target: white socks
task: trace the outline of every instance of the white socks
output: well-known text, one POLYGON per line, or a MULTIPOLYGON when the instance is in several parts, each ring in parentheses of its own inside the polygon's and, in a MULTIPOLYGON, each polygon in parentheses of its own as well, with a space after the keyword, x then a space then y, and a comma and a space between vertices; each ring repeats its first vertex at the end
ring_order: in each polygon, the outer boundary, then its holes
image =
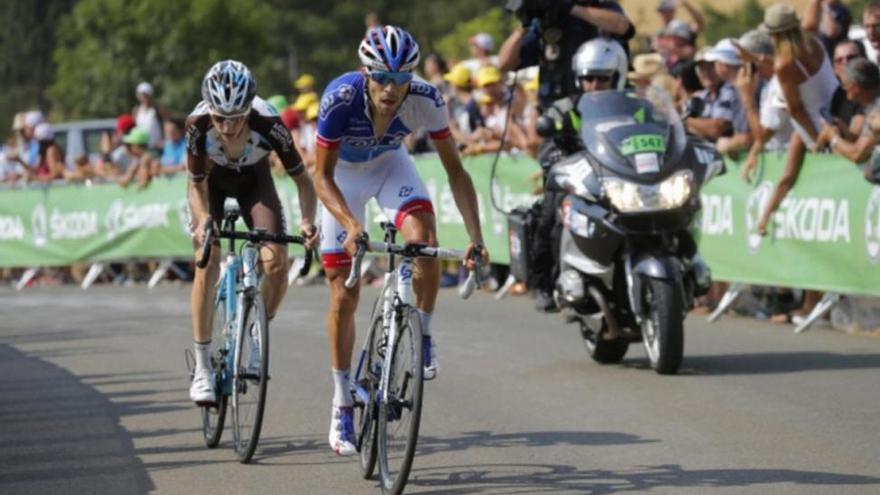
POLYGON ((196 370, 210 370, 211 368, 210 361, 211 341, 202 343, 194 342, 194 352, 196 363, 196 370))
POLYGON ((431 331, 430 327, 433 313, 427 313, 417 308, 417 311, 421 326, 423 336, 431 337, 431 331))
POLYGON ((333 405, 336 407, 349 407, 353 406, 353 400, 351 395, 350 380, 350 373, 349 369, 343 370, 332 369, 334 388, 333 405))

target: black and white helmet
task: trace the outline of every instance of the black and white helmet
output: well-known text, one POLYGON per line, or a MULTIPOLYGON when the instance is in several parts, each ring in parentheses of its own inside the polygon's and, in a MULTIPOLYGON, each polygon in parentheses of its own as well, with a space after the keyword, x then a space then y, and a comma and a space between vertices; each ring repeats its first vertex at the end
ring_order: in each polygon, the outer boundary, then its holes
POLYGON ((626 54, 619 42, 608 38, 597 38, 582 44, 572 59, 572 68, 576 78, 593 75, 598 76, 612 76, 615 89, 621 90, 625 88, 628 63, 626 54))
POLYGON ((205 76, 202 85, 202 98, 208 105, 212 113, 231 115, 243 113, 249 110, 256 93, 256 83, 250 71, 243 63, 233 60, 226 60, 215 63, 205 76))

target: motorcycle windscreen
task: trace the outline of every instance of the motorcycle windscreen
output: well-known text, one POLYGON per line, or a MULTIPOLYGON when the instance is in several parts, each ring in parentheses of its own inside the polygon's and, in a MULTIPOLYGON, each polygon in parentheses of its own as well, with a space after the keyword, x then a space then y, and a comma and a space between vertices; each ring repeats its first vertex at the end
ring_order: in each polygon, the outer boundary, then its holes
POLYGON ((686 144, 686 138, 681 119, 670 99, 660 92, 651 91, 643 98, 630 91, 598 91, 583 94, 578 102, 578 110, 581 119, 580 134, 586 149, 607 172, 638 183, 653 183, 665 178, 680 168, 680 163, 686 144))

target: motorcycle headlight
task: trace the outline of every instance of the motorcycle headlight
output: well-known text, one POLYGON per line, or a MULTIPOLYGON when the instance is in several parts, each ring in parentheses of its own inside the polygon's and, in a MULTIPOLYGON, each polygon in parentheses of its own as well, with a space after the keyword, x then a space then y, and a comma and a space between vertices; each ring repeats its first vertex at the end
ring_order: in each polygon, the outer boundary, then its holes
POLYGON ((653 185, 641 185, 616 178, 603 178, 603 184, 605 192, 611 203, 618 211, 626 213, 674 209, 683 206, 691 196, 693 191, 693 175, 691 171, 679 171, 659 184, 653 185))

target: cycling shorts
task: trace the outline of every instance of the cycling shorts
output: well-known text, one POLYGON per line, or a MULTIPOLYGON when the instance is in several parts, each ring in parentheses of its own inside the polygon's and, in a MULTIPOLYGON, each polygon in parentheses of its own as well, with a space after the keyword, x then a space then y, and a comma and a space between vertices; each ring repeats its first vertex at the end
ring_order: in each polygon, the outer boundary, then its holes
MULTIPOLYGON (((419 212, 434 212, 429 195, 415 168, 414 162, 402 147, 394 151, 385 153, 368 162, 350 163, 340 159, 335 169, 335 183, 340 190, 347 205, 359 223, 365 226, 366 204, 371 198, 375 198, 387 219, 392 220, 399 230, 406 216, 419 212)), ((347 233, 332 214, 324 207, 321 217, 321 241, 322 263, 325 268, 335 268, 349 266, 352 258, 344 252, 343 246, 347 233)))

